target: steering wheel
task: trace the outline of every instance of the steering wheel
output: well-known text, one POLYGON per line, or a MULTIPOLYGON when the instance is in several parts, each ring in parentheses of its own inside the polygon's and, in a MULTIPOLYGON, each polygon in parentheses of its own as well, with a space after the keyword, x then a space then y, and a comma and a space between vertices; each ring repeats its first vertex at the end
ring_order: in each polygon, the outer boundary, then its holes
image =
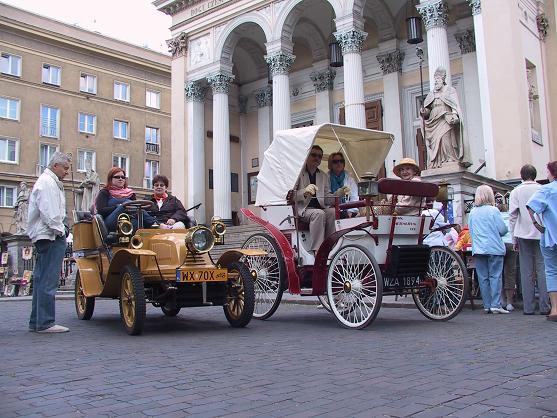
POLYGON ((124 210, 128 213, 135 213, 142 209, 148 211, 153 209, 154 208, 154 204, 152 201, 148 200, 134 200, 129 202, 123 203, 124 210))

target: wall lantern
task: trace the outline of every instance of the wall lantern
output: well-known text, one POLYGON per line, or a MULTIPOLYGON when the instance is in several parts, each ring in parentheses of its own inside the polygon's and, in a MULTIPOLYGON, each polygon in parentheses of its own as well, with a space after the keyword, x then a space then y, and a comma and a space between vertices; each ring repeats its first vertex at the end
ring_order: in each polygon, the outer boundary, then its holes
POLYGON ((423 42, 422 29, 422 21, 420 17, 416 16, 411 16, 406 19, 407 37, 407 43, 415 45, 423 42))
POLYGON ((338 41, 332 35, 329 45, 329 49, 330 67, 343 67, 343 59, 342 50, 340 45, 338 41))

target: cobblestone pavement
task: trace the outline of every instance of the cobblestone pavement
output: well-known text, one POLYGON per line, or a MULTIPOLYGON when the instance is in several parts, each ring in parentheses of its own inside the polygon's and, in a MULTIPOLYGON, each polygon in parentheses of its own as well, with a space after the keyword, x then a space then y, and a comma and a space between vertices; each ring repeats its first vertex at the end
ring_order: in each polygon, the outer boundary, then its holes
POLYGON ((157 308, 149 308, 144 335, 137 337, 127 336, 120 323, 117 301, 98 301, 92 321, 77 321, 72 301, 57 301, 57 321, 72 328, 69 334, 48 335, 26 332, 30 302, 0 303, 0 350, 3 359, 0 368, 0 417, 31 416, 86 416, 165 417, 262 416, 340 416, 492 417, 509 416, 524 417, 557 416, 557 326, 540 316, 524 316, 518 311, 508 315, 485 315, 482 310, 466 310, 451 322, 435 323, 423 318, 417 310, 384 308, 374 323, 362 332, 342 329, 330 314, 313 306, 283 304, 272 319, 264 322, 253 320, 246 329, 229 328, 221 308, 185 309, 175 318, 165 318, 157 308))

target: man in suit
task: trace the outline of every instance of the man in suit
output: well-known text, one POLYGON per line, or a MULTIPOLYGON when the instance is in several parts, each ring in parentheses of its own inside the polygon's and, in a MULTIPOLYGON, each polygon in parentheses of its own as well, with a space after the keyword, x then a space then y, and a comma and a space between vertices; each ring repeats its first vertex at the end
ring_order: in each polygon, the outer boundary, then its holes
POLYGON ((335 211, 333 207, 335 195, 342 196, 350 193, 349 187, 340 187, 333 196, 330 191, 330 181, 327 173, 321 171, 318 167, 320 165, 323 155, 323 149, 317 145, 314 145, 311 150, 306 160, 306 163, 295 187, 295 199, 297 214, 300 220, 309 223, 311 249, 315 252, 318 250, 325 238, 335 232, 335 211))

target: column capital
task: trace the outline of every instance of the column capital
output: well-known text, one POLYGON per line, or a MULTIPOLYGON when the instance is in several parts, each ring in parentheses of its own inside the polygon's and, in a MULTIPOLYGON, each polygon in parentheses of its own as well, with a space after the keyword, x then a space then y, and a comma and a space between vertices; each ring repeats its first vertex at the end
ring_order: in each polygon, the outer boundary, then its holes
POLYGON ((354 52, 361 53, 362 46, 367 36, 367 33, 363 31, 354 29, 351 29, 346 31, 333 33, 336 39, 340 43, 342 50, 343 54, 354 52))
POLYGON ((272 106, 272 88, 271 86, 267 86, 265 87, 254 91, 255 99, 256 99, 258 108, 268 107, 272 106))
POLYGON ((205 98, 206 92, 206 87, 202 87, 198 81, 190 81, 186 83, 185 87, 186 101, 191 102, 191 101, 198 102, 203 102, 205 98))
POLYGON ((475 37, 474 32, 471 28, 466 30, 455 34, 455 38, 459 45, 462 55, 469 53, 475 52, 476 50, 475 37))
POLYGON ((310 78, 313 82, 316 92, 322 92, 328 90, 333 90, 333 86, 336 75, 336 71, 328 69, 326 70, 317 72, 313 72, 310 74, 310 78))
POLYGON ((230 89, 230 85, 234 78, 232 75, 224 73, 218 73, 208 76, 207 75, 207 80, 213 90, 213 94, 221 93, 225 94, 229 94, 230 89))
POLYGON ((541 41, 545 41, 546 38, 548 34, 549 22, 547 18, 545 13, 541 13, 536 16, 537 27, 541 41))
POLYGON ((177 58, 186 54, 187 50, 187 35, 184 31, 177 35, 177 36, 166 41, 167 46, 168 50, 171 54, 173 59, 177 58))
POLYGON ((448 20, 448 7, 444 0, 437 0, 418 5, 416 8, 420 14, 423 19, 426 29, 427 30, 436 27, 446 27, 448 20))
POLYGON ((379 63, 384 75, 397 72, 402 72, 402 65, 405 55, 406 54, 398 49, 378 55, 376 57, 379 63))
POLYGON ((247 114, 247 108, 248 100, 248 96, 243 95, 239 95, 238 97, 239 113, 243 114, 247 114))
POLYGON ((267 55, 264 58, 270 69, 272 75, 286 75, 289 73, 290 69, 294 62, 295 56, 289 53, 280 51, 275 53, 267 55))
POLYGON ((481 14, 481 0, 468 0, 469 6, 471 7, 472 11, 472 15, 476 15, 481 14))

